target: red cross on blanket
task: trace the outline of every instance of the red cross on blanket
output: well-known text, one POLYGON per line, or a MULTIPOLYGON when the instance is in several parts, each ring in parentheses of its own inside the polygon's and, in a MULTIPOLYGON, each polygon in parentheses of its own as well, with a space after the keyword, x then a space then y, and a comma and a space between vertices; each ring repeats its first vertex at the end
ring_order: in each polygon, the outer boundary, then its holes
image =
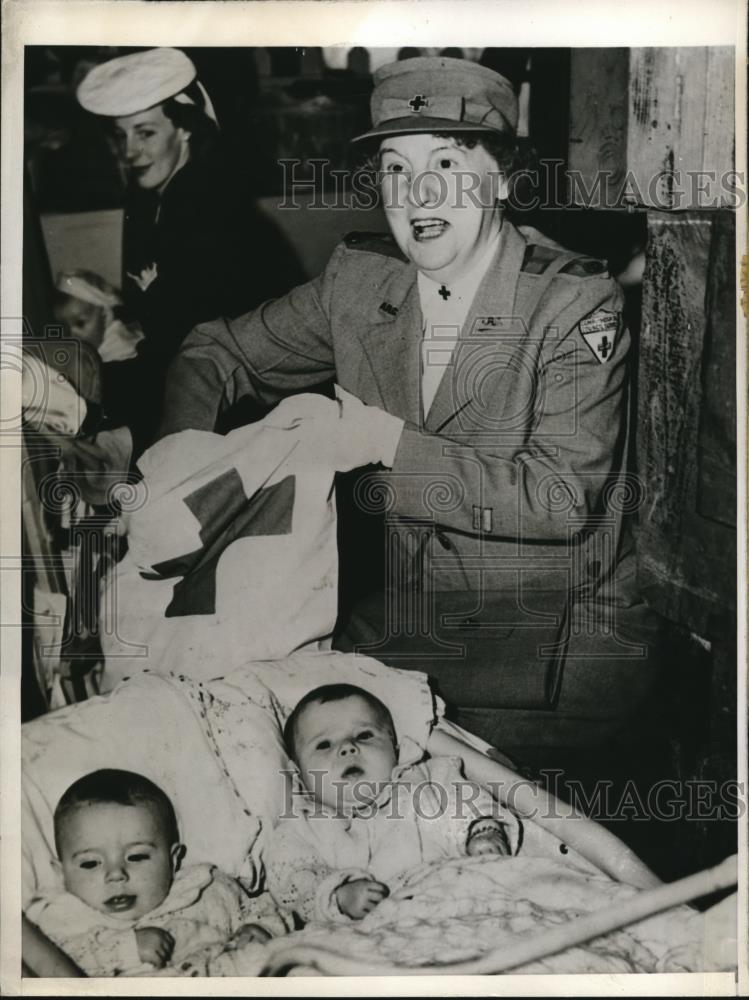
POLYGON ((238 539, 255 536, 290 534, 295 490, 295 477, 289 476, 277 484, 259 490, 250 498, 246 497, 241 479, 236 469, 232 468, 185 497, 183 501, 200 523, 200 537, 203 545, 194 551, 153 565, 153 573, 140 573, 144 579, 183 578, 175 585, 172 600, 165 610, 165 617, 212 614, 216 611, 216 576, 218 560, 230 545, 238 539))

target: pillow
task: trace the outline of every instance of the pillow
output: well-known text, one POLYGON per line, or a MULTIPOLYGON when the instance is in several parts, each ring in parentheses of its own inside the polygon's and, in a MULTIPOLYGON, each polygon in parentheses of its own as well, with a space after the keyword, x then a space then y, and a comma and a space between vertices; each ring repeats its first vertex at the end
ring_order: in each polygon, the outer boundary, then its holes
POLYGON ((248 664, 220 680, 204 684, 182 675, 141 674, 118 686, 112 693, 55 712, 22 726, 23 896, 25 907, 37 889, 56 887, 58 878, 50 863, 54 853, 52 812, 68 785, 90 771, 109 766, 143 773, 165 790, 174 803, 189 863, 211 862, 229 873, 257 881, 264 852, 275 822, 287 806, 294 771, 282 741, 282 724, 303 695, 320 685, 343 682, 359 685, 379 697, 392 713, 403 764, 422 758, 431 730, 444 712, 444 704, 431 694, 425 674, 391 668, 367 657, 352 654, 299 652, 282 660, 248 664))
POLYGON ((170 797, 176 810, 182 841, 188 846, 187 863, 211 862, 233 874, 255 878, 248 854, 261 826, 226 777, 219 758, 206 739, 198 716, 173 679, 144 674, 120 686, 107 696, 95 698, 46 715, 22 726, 22 856, 23 906, 27 905, 37 889, 54 888, 60 883, 50 862, 54 855, 53 814, 60 797, 73 781, 94 770, 105 767, 132 770, 154 780, 170 797))
POLYGON ((423 756, 432 728, 444 714, 444 702, 431 691, 426 674, 389 667, 368 656, 331 651, 311 651, 303 650, 277 662, 257 662, 224 677, 224 683, 244 690, 251 699, 271 711, 281 732, 288 717, 302 697, 319 686, 337 683, 346 683, 361 687, 380 699, 391 712, 400 749, 399 764, 414 763, 423 756))
POLYGON ((294 787, 295 765, 290 760, 282 739, 283 725, 294 707, 306 693, 324 684, 347 683, 362 687, 380 699, 391 711, 399 747, 399 764, 415 763, 423 757, 431 731, 444 713, 444 703, 431 692, 426 674, 388 667, 369 657, 346 653, 300 651, 282 660, 250 663, 219 680, 204 685, 213 700, 206 717, 222 759, 244 800, 252 804, 255 814, 261 817, 261 830, 253 848, 256 862, 260 861, 273 825, 287 809, 294 787))

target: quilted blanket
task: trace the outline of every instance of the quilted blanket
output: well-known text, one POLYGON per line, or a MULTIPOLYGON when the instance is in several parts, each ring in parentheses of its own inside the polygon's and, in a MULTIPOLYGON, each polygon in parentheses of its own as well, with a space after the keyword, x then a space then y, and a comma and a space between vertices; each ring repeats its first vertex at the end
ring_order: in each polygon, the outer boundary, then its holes
MULTIPOLYGON (((253 944, 215 958, 206 970, 209 975, 257 976, 269 959, 293 945, 306 945, 323 953, 326 949, 360 962, 369 972, 378 963, 424 968, 425 974, 435 973, 441 965, 475 958, 504 945, 509 946, 598 909, 631 899, 639 891, 560 860, 518 856, 512 859, 489 857, 463 858, 416 868, 376 909, 358 923, 315 925, 262 946, 253 944)), ((687 907, 680 907, 512 971, 518 973, 625 973, 697 971, 710 966, 704 955, 704 921, 702 915, 687 907)))

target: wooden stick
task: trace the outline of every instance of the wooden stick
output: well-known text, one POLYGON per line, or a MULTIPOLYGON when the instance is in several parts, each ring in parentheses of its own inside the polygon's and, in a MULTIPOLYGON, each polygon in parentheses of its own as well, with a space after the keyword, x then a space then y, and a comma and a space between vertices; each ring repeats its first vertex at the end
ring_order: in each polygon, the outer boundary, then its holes
POLYGON ((348 976, 441 975, 496 974, 542 959, 663 911, 686 903, 692 900, 736 885, 738 876, 737 856, 733 855, 715 867, 677 881, 642 892, 632 899, 588 914, 576 920, 544 932, 530 939, 503 946, 479 958, 447 965, 408 967, 358 962, 336 952, 317 947, 293 946, 273 956, 260 975, 284 975, 294 966, 305 965, 328 975, 348 976))

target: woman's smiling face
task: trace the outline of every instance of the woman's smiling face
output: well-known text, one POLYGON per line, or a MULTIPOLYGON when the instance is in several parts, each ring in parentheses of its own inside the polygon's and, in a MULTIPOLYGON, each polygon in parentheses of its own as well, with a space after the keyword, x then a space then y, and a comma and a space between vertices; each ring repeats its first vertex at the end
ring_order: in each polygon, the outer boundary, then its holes
POLYGON ((380 148, 381 189, 386 217, 401 251, 421 270, 435 280, 449 283, 471 267, 500 228, 502 212, 496 203, 507 196, 507 185, 494 158, 479 144, 471 148, 458 145, 455 138, 426 134, 408 134, 383 139, 380 148))
POLYGON ((160 104, 146 111, 115 119, 115 135, 123 158, 134 180, 141 188, 162 191, 171 177, 189 159, 189 132, 176 126, 165 114, 160 104))

